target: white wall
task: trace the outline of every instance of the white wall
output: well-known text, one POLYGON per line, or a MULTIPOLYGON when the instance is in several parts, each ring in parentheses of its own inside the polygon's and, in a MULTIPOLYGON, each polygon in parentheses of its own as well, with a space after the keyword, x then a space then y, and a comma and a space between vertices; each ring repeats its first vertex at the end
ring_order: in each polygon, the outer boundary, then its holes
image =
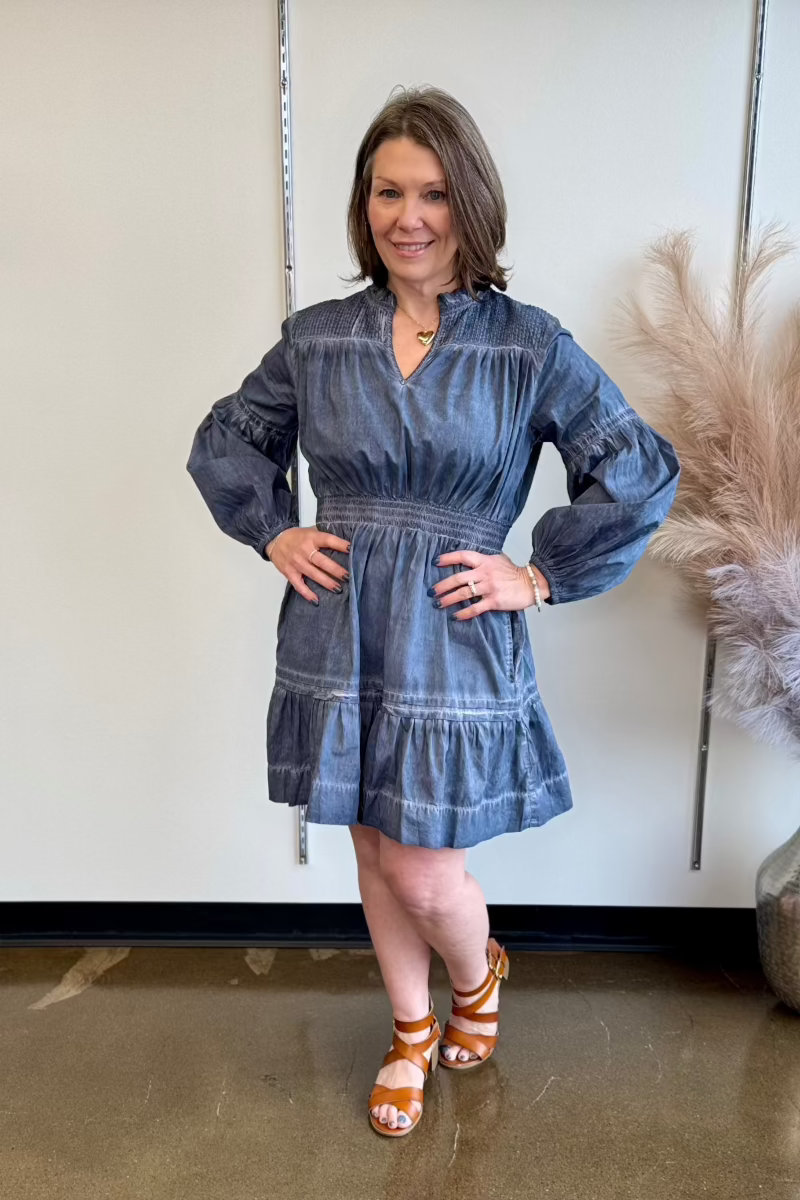
POLYGON ((4 249, 3 472, 2 712, 0 890, 4 899, 222 900, 272 898, 281 891, 280 867, 293 861, 289 826, 265 805, 263 725, 272 672, 279 589, 273 568, 217 531, 185 469, 192 433, 212 400, 234 389, 275 337, 283 311, 276 22, 273 6, 261 0, 105 3, 30 2, 0 5, 4 249))
MULTIPOLYGON (((263 740, 283 576, 216 529, 184 467, 194 429, 213 400, 232 391, 278 335, 283 293, 276 7, 271 0, 130 0, 126 5, 32 0, 0 6, 1 151, 8 166, 0 201, 5 250, 3 394, 2 550, 0 728, 0 900, 356 901, 359 895, 347 830, 310 825, 311 865, 296 865, 295 814, 267 801, 263 740)), ((395 83, 434 82, 450 90, 473 111, 498 161, 509 199, 510 294, 553 311, 637 404, 632 366, 610 347, 612 304, 640 280, 643 245, 669 225, 696 228, 699 263, 713 284, 730 282, 735 260, 752 23, 751 0, 534 2, 408 1, 401 10, 360 0, 294 0, 291 9, 298 306, 345 292, 338 277, 350 271, 343 219, 354 157, 363 130, 395 83)), ((797 769, 720 721, 713 728, 703 871, 688 871, 704 639, 700 621, 680 609, 670 573, 646 558, 626 583, 605 597, 529 615, 541 689, 571 768, 576 807, 544 827, 476 846, 469 859, 491 902, 750 905, 756 864, 793 827, 797 769)), ((785 163, 797 141, 799 18, 793 0, 772 0, 758 179, 758 216, 797 220, 798 168, 785 163)), ((544 455, 526 510, 508 538, 506 552, 524 562, 537 514, 565 496, 561 462, 544 455)), ((798 293, 796 265, 779 279, 775 303, 785 304, 798 293)), ((301 520, 312 524, 315 506, 302 463, 301 520)))
MULTIPOLYGON (((703 867, 705 904, 753 906, 755 867, 766 854, 797 829, 800 773, 786 751, 755 742, 727 720, 714 720, 710 745, 703 867)), ((765 70, 753 216, 755 226, 774 218, 789 223, 789 231, 800 247, 800 93, 797 66, 800 49, 800 6, 792 0, 771 0, 768 11, 765 70)), ((768 339, 788 315, 789 307, 800 299, 800 249, 777 266, 765 294, 764 335, 768 339)))

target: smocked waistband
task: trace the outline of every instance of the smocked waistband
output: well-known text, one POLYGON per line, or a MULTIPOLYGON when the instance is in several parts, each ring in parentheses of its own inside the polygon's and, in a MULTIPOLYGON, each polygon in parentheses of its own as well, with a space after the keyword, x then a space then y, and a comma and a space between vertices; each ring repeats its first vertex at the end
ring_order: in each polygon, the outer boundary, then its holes
POLYGON ((356 524, 363 523, 398 526, 468 541, 473 546, 490 553, 501 553, 510 525, 473 513, 406 498, 398 499, 359 494, 349 495, 335 494, 317 497, 317 527, 330 523, 356 524))

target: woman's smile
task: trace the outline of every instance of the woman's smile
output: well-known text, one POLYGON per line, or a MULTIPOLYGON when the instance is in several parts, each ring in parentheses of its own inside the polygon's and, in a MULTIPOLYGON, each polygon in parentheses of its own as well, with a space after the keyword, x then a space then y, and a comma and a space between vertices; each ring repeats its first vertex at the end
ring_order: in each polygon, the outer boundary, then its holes
POLYGON ((393 242, 391 243, 396 253, 403 258, 415 258, 419 257, 432 245, 432 241, 426 242, 393 242))

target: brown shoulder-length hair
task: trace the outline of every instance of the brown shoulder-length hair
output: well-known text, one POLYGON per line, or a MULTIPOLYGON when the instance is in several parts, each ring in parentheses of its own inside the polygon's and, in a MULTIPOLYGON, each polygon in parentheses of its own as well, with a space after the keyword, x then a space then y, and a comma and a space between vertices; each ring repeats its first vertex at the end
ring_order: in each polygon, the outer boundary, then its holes
POLYGON ((369 125, 358 150, 347 215, 348 247, 360 270, 345 282, 355 283, 369 278, 376 284, 386 286, 389 273, 376 248, 368 220, 368 200, 371 193, 374 161, 377 149, 386 139, 406 137, 434 151, 441 161, 446 182, 452 229, 457 241, 454 276, 474 299, 476 291, 493 286, 505 292, 509 270, 498 264, 498 254, 505 244, 507 209, 499 174, 487 145, 473 118, 460 102, 444 90, 430 85, 406 89, 399 84, 400 92, 391 96, 369 125))

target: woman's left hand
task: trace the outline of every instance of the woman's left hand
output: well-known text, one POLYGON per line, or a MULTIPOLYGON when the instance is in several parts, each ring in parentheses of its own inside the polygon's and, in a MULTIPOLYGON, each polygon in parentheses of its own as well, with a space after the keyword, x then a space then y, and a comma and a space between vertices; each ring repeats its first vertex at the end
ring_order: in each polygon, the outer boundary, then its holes
MULTIPOLYGON (((438 599, 440 607, 445 608, 466 601, 471 601, 470 606, 453 614, 454 619, 467 620, 489 610, 513 611, 527 608, 535 603, 534 591, 525 567, 516 565, 505 553, 490 555, 468 550, 443 553, 439 556, 436 565, 446 567, 461 564, 465 569, 448 575, 429 590, 435 604, 438 599), (470 579, 476 584, 476 594, 474 598, 469 584, 470 579)), ((551 595, 549 585, 539 570, 533 567, 543 601, 551 595)))

